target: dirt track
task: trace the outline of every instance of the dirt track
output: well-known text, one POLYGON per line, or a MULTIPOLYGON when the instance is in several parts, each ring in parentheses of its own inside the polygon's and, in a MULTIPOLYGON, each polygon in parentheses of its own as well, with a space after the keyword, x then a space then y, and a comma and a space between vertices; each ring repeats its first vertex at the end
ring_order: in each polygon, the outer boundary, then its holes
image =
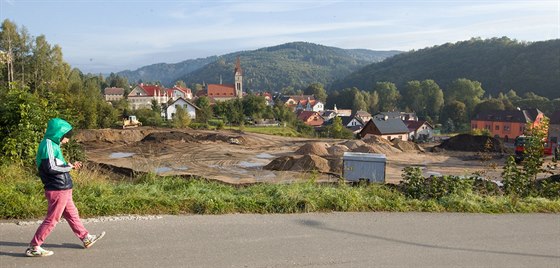
MULTIPOLYGON (((305 172, 267 170, 262 168, 276 158, 283 156, 293 156, 301 146, 314 142, 320 142, 329 146, 346 142, 345 140, 320 140, 275 136, 260 134, 229 131, 214 131, 163 129, 142 127, 140 128, 121 130, 115 129, 85 130, 77 135, 77 141, 84 145, 89 161, 144 172, 153 172, 160 175, 193 175, 234 184, 261 182, 287 182, 310 178, 310 174, 305 172)), ((413 151, 399 152, 401 151, 386 153, 387 159, 386 182, 395 183, 401 179, 402 169, 408 166, 418 166, 423 168, 425 174, 469 175, 475 172, 484 172, 487 178, 494 179, 499 177, 505 159, 490 160, 485 162, 478 160, 475 153, 455 152, 442 152, 436 153, 413 151), (494 164, 499 168, 491 168, 494 164)), ((316 172, 319 181, 337 180, 337 176, 328 173, 316 172)), ((338 157, 330 155, 331 159, 338 157)))

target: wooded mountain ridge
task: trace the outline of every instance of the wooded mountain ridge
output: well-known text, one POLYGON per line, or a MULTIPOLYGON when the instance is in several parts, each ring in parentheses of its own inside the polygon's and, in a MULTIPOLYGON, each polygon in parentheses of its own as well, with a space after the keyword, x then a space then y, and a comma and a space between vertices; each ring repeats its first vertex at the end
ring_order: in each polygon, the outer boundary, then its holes
POLYGON ((171 85, 180 80, 184 81, 188 85, 198 83, 217 83, 232 84, 236 57, 240 58, 244 76, 244 89, 264 91, 278 91, 286 87, 292 87, 296 89, 306 88, 311 83, 318 82, 326 85, 331 83, 337 79, 341 79, 353 72, 369 64, 381 61, 388 57, 401 53, 401 51, 378 51, 363 49, 344 49, 303 42, 294 42, 250 51, 244 51, 192 60, 187 60, 173 64, 161 63, 142 67, 134 71, 126 71, 118 72, 117 75, 125 77, 131 82, 153 82, 158 81, 167 86, 171 85))
POLYGON ((168 87, 180 79, 187 84, 220 83, 229 84, 233 83, 233 71, 236 58, 240 56, 244 77, 244 89, 256 91, 279 91, 284 88, 302 89, 315 82, 322 83, 329 92, 353 87, 368 91, 372 90, 377 82, 393 82, 401 89, 408 81, 432 79, 444 89, 456 78, 465 78, 481 82, 486 93, 495 96, 500 92, 506 92, 512 89, 521 95, 530 92, 552 99, 560 97, 560 39, 535 42, 523 42, 503 37, 487 39, 475 38, 465 41, 450 43, 402 53, 401 51, 376 51, 364 49, 344 49, 303 42, 295 42, 249 51, 244 51, 169 64, 162 63, 146 66, 134 71, 124 71, 116 74, 126 77, 130 82, 150 82, 159 81, 168 87))
POLYGON ((431 79, 438 83, 444 90, 454 79, 463 78, 479 81, 486 93, 495 96, 500 92, 505 93, 512 89, 520 95, 530 92, 552 99, 560 97, 560 39, 535 42, 522 42, 503 37, 488 39, 473 38, 469 40, 441 45, 399 54, 378 63, 373 63, 350 75, 329 85, 329 89, 338 89, 352 87, 356 87, 363 90, 371 90, 377 82, 387 81, 395 83, 400 89, 409 81, 431 79))

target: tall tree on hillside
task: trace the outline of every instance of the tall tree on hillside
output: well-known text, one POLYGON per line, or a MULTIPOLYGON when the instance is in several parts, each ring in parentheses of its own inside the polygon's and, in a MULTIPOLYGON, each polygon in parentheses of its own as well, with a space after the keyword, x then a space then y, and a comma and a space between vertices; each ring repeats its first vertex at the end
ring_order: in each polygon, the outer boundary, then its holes
POLYGON ((473 112, 476 105, 481 102, 481 98, 482 98, 485 92, 482 87, 480 82, 470 80, 465 78, 461 78, 453 81, 449 87, 447 92, 445 96, 446 98, 446 102, 450 102, 456 100, 462 102, 466 105, 467 112, 469 117, 471 116, 473 112))
POLYGON ((422 94, 425 101, 425 115, 430 118, 435 122, 439 121, 439 117, 441 112, 441 110, 444 104, 444 95, 442 90, 436 82, 432 80, 425 80, 421 82, 422 94))
POLYGON ((401 106, 405 108, 407 107, 411 110, 419 114, 423 112, 426 105, 425 102, 425 98, 422 93, 421 82, 417 80, 413 80, 408 82, 407 83, 402 91, 401 106))
POLYGON ((356 93, 355 91, 352 108, 353 112, 362 111, 366 111, 367 109, 367 104, 363 94, 359 91, 357 91, 356 93))
POLYGON ((379 97, 379 106, 381 111, 392 111, 397 109, 397 105, 400 98, 400 94, 395 84, 390 82, 377 82, 374 90, 378 93, 379 97))
POLYGON ((449 131, 455 131, 456 127, 463 130, 465 124, 469 119, 467 115, 466 105, 459 101, 452 101, 444 105, 442 109, 440 121, 443 122, 445 128, 449 131))
POLYGON ((368 93, 368 102, 367 100, 368 105, 368 109, 369 113, 373 114, 377 114, 375 113, 379 112, 379 96, 377 92, 375 91, 368 93))
POLYGON ((321 102, 325 103, 327 99, 327 94, 323 84, 319 83, 312 83, 304 90, 304 94, 309 95, 314 95, 316 99, 320 100, 321 102))

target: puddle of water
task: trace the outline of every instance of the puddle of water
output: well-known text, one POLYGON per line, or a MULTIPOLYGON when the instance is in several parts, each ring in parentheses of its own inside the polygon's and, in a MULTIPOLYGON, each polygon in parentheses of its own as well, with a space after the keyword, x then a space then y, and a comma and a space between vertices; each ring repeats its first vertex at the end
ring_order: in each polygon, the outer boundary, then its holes
POLYGON ((186 170, 190 169, 186 166, 183 166, 175 168, 177 170, 186 170))
POLYGON ((238 167, 239 166, 246 168, 261 167, 265 165, 266 164, 256 162, 252 162, 242 161, 238 163, 238 167))
POLYGON ((118 152, 114 152, 116 153, 111 153, 110 158, 124 158, 133 156, 135 153, 118 152))
POLYGON ((154 171, 156 174, 163 173, 170 171, 174 170, 173 169, 168 167, 159 167, 154 170, 154 171))
POLYGON ((263 159, 270 159, 274 158, 274 156, 267 153, 263 153, 256 155, 256 158, 263 159))

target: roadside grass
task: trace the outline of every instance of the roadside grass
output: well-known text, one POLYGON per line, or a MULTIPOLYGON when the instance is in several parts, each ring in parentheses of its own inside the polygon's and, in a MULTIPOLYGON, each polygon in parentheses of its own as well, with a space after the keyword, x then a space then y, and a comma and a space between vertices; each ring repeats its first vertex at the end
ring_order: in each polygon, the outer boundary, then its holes
MULTIPOLYGON (((74 200, 83 218, 101 216, 132 214, 144 215, 161 214, 215 214, 238 213, 291 213, 349 211, 435 212, 504 213, 530 213, 537 212, 556 213, 560 212, 560 199, 532 198, 517 198, 506 196, 483 196, 472 193, 461 195, 446 195, 440 198, 423 200, 408 198, 395 187, 376 184, 352 186, 345 183, 327 184, 320 184, 311 180, 288 184, 259 184, 248 186, 232 186, 200 179, 186 179, 179 177, 160 177, 150 174, 133 178, 116 178, 96 168, 86 168, 73 174, 74 180, 74 200)), ((0 167, 0 219, 35 219, 44 217, 47 205, 40 180, 35 174, 34 170, 26 169, 16 165, 5 165, 0 167)))

